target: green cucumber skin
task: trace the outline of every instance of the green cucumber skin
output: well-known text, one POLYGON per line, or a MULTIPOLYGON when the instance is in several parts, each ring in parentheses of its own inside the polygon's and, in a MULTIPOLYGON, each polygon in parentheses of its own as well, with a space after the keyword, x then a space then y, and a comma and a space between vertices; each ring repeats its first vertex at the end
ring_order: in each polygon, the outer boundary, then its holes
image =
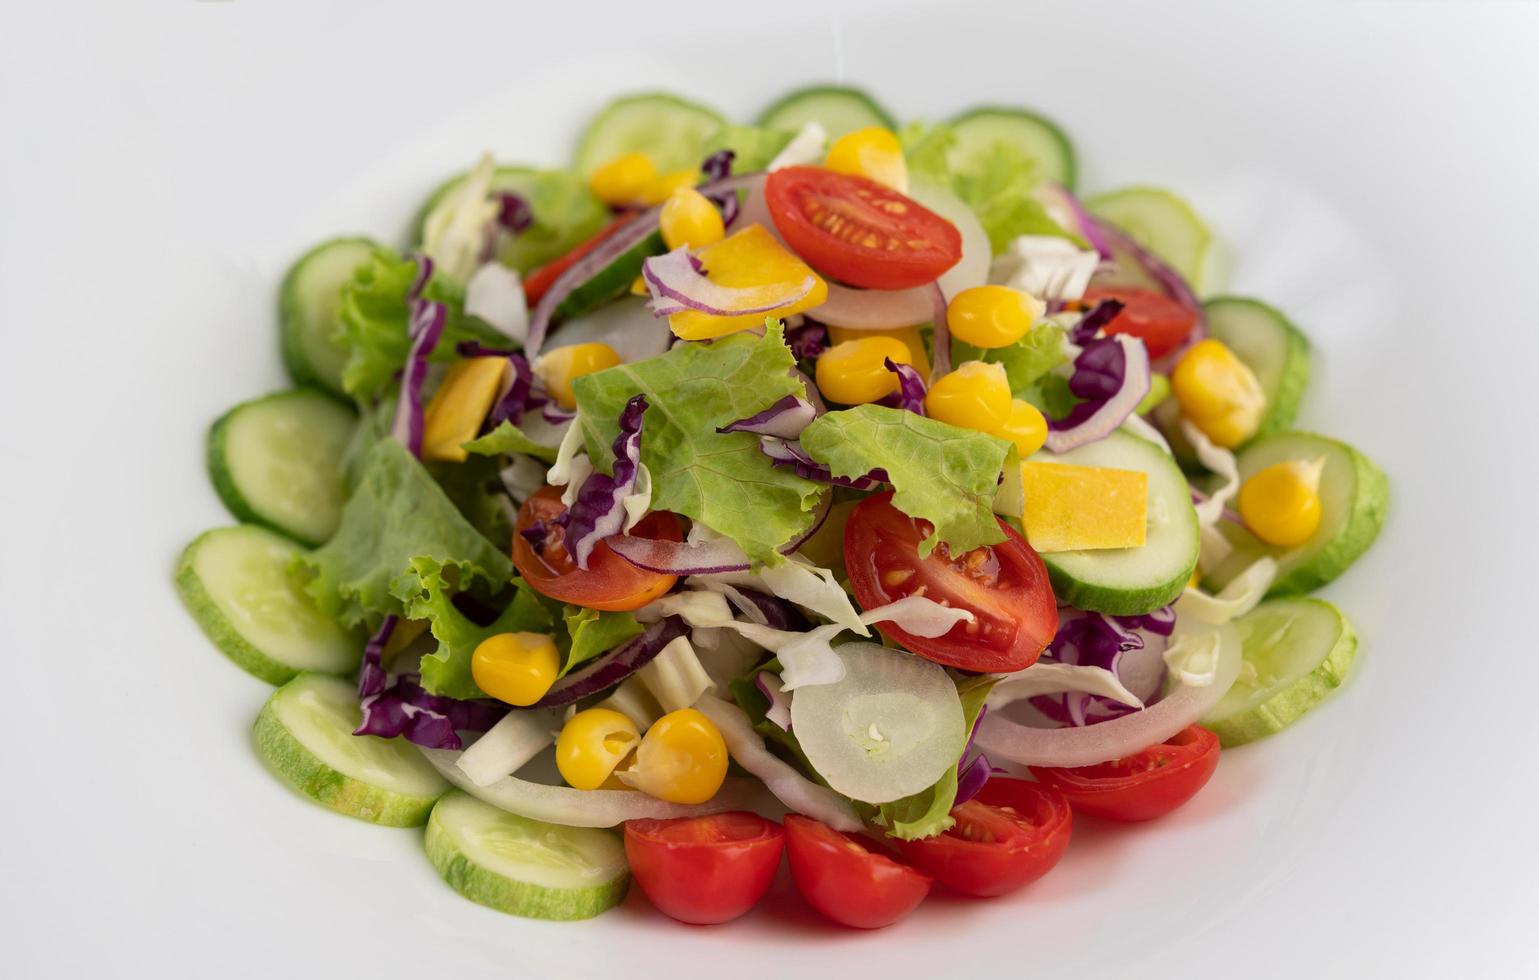
POLYGON ((1051 554, 1040 556, 1047 568, 1054 594, 1058 601, 1083 609, 1119 616, 1141 615, 1159 609, 1175 600, 1185 588, 1196 566, 1195 555, 1191 566, 1185 573, 1166 582, 1140 590, 1116 589, 1080 582, 1055 566, 1051 554))
MULTIPOLYGON (((830 84, 821 84, 799 88, 783 95, 758 114, 755 124, 763 127, 788 128, 778 124, 777 120, 789 108, 801 102, 815 99, 834 98, 860 104, 871 117, 871 123, 895 131, 899 126, 889 112, 868 93, 853 87, 830 84)), ((844 134, 829 132, 829 139, 833 140, 844 134)), ((794 131, 797 127, 788 127, 794 131)))
POLYGON ((1280 311, 1268 304, 1252 298, 1224 295, 1207 300, 1203 305, 1209 316, 1224 305, 1237 305, 1259 310, 1281 329, 1285 339, 1286 349, 1284 364, 1272 402, 1257 432, 1248 442, 1261 437, 1290 430, 1294 424, 1311 376, 1311 346, 1306 336, 1280 311))
POLYGON ((621 255, 591 279, 567 295, 553 312, 553 322, 559 323, 582 316, 626 294, 641 271, 643 261, 648 257, 662 254, 667 250, 660 232, 653 232, 621 255))
MULTIPOLYGON (((597 148, 606 142, 604 125, 612 114, 637 104, 654 103, 665 104, 676 111, 714 120, 714 126, 700 134, 701 145, 717 129, 727 124, 727 119, 718 111, 708 106, 666 92, 649 91, 630 94, 611 101, 592 117, 580 137, 574 158, 574 169, 586 179, 608 160, 610 153, 599 156, 597 148)), ((670 160, 660 162, 659 169, 664 172, 672 168, 670 160)), ((691 160, 689 165, 699 165, 704 154, 691 160)))
POLYGON ((263 706, 253 727, 253 735, 257 751, 272 772, 308 798, 338 813, 374 824, 396 827, 423 826, 439 797, 416 797, 374 787, 341 773, 325 764, 291 734, 278 718, 272 703, 278 691, 263 706))
POLYGON ((592 918, 620 903, 629 891, 630 875, 624 872, 611 881, 585 889, 555 889, 515 881, 475 864, 455 846, 451 834, 443 828, 435 812, 427 821, 424 844, 428 859, 446 883, 462 896, 476 903, 506 914, 556 921, 571 921, 592 918))
MULTIPOLYGON (((1310 558, 1283 572, 1267 593, 1268 598, 1308 593, 1333 581, 1346 571, 1376 540, 1386 519, 1389 502, 1389 484, 1386 474, 1365 455, 1344 443, 1311 433, 1274 434, 1267 439, 1278 439, 1302 436, 1328 441, 1346 451, 1353 464, 1356 486, 1351 513, 1342 532, 1333 541, 1310 558)), ((1258 440, 1252 447, 1258 447, 1266 440, 1258 440)), ((1243 452, 1240 466, 1244 473, 1243 452)))
POLYGON ((194 569, 193 562, 198 547, 214 530, 197 537, 183 552, 174 581, 182 600, 203 631, 219 650, 238 666, 253 676, 270 684, 281 685, 296 677, 301 671, 272 659, 255 648, 236 631, 208 594, 194 569))
POLYGON ((298 292, 298 278, 307 262, 322 251, 340 245, 356 245, 374 249, 378 244, 366 237, 343 237, 323 242, 313 247, 296 260, 285 275, 279 290, 279 314, 282 358, 288 374, 297 386, 314 385, 345 401, 348 397, 342 386, 340 376, 332 377, 318 370, 311 362, 304 349, 303 331, 304 319, 298 292))
MULTIPOLYGON (((1203 718, 1199 723, 1219 736, 1222 747, 1230 748, 1249 743, 1280 731, 1295 722, 1344 682, 1355 660, 1359 644, 1358 635, 1348 620, 1341 616, 1342 633, 1328 655, 1313 671, 1256 707, 1242 712, 1231 718, 1219 719, 1203 718)), ((1300 601, 1324 603, 1324 601, 1306 598, 1300 601)))
POLYGON ((972 118, 990 115, 1003 115, 1030 119, 1051 135, 1061 148, 1064 173, 1057 175, 1059 183, 1070 192, 1075 191, 1077 184, 1077 158, 1073 145, 1062 128, 1050 119, 1037 113, 1017 107, 994 105, 978 105, 953 116, 949 122, 954 127, 965 123, 972 118))

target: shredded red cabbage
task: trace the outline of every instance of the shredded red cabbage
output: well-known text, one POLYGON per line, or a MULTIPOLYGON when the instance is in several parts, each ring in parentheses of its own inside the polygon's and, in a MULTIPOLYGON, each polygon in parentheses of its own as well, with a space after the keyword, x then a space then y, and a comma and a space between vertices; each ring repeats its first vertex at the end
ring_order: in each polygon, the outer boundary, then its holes
POLYGON ((565 545, 579 569, 587 569, 589 560, 596 546, 606 538, 621 533, 625 520, 624 498, 634 491, 640 468, 640 448, 643 419, 647 406, 646 396, 638 393, 628 401, 620 416, 619 432, 612 445, 614 460, 612 475, 594 471, 584 482, 572 506, 559 517, 565 528, 565 545))
MULTIPOLYGON (((441 303, 419 298, 409 300, 411 313, 408 329, 412 342, 404 369, 391 436, 403 445, 414 455, 420 456, 423 431, 422 391, 428 372, 428 359, 443 334, 447 316, 446 307, 441 303)), ((425 282, 420 269, 431 269, 431 260, 419 256, 419 280, 425 282)))
POLYGON ((948 303, 938 280, 930 284, 932 303, 932 324, 933 328, 932 343, 933 347, 931 381, 937 380, 951 371, 951 345, 948 318, 948 303))
POLYGON ((811 403, 795 395, 786 395, 764 410, 716 429, 719 434, 740 431, 786 439, 796 439, 816 416, 816 411, 811 403))
POLYGON ((1107 299, 1101 301, 1092 309, 1084 314, 1071 332, 1069 338, 1074 344, 1082 346, 1095 339, 1098 333, 1114 319, 1124 306, 1121 300, 1107 299))
POLYGON ((773 465, 792 467, 801 478, 857 490, 873 490, 891 480, 884 469, 874 469, 864 476, 854 478, 833 476, 830 467, 815 460, 800 446, 799 442, 766 435, 760 438, 760 450, 771 459, 773 465))
POLYGON ((967 802, 975 797, 995 771, 991 765, 986 755, 980 753, 959 767, 957 787, 953 801, 953 806, 967 802))
POLYGON ((616 685, 655 658, 662 649, 675 639, 688 634, 689 628, 680 617, 669 616, 647 626, 644 632, 611 651, 580 666, 556 682, 542 699, 533 708, 562 707, 616 685))
POLYGON ((800 326, 787 327, 785 333, 786 341, 797 361, 813 359, 821 355, 828 345, 828 332, 825 325, 805 318, 800 326))
POLYGON ((1085 344, 1074 362, 1074 372, 1069 381, 1070 391, 1089 400, 1079 402, 1063 419, 1048 419, 1048 433, 1045 445, 1050 452, 1062 453, 1109 436, 1132 414, 1150 389, 1152 378, 1147 350, 1141 340, 1120 334, 1107 338, 1098 338, 1085 344))
POLYGON ((417 673, 389 674, 382 664, 383 651, 399 622, 395 615, 388 615, 366 644, 358 685, 361 714, 360 724, 353 734, 390 738, 399 736, 424 747, 457 750, 463 746, 457 731, 485 731, 497 723, 507 711, 505 707, 489 701, 461 700, 428 693, 421 685, 417 673))
MULTIPOLYGON (((1043 658, 1048 661, 1080 666, 1100 667, 1114 673, 1129 691, 1147 704, 1157 697, 1164 681, 1163 660, 1152 662, 1162 652, 1163 642, 1157 648, 1150 646, 1144 633, 1163 638, 1173 631, 1175 620, 1173 607, 1167 606, 1153 612, 1137 616, 1122 617, 1061 607, 1059 629, 1043 658), (1143 661, 1135 665, 1131 660, 1135 653, 1141 654, 1143 661)), ((1112 719, 1139 710, 1109 698, 1080 692, 1067 692, 1063 694, 1035 696, 1029 702, 1043 715, 1062 724, 1084 726, 1112 719)))
MULTIPOLYGON (((732 149, 721 149, 704 160, 701 167, 702 174, 707 182, 715 182, 730 177, 735 154, 732 149)), ((729 227, 737 220, 740 209, 740 201, 738 191, 729 191, 719 195, 709 195, 708 198, 720 208, 724 226, 729 227)))
POLYGON ((521 234, 534 224, 534 214, 528 202, 522 196, 506 191, 500 191, 494 193, 499 205, 496 222, 502 229, 512 234, 521 234))
POLYGON ((899 386, 898 390, 880 400, 880 404, 889 407, 902 409, 924 416, 924 399, 927 392, 927 386, 914 367, 907 364, 899 364, 887 357, 883 363, 887 370, 897 375, 899 379, 899 386))

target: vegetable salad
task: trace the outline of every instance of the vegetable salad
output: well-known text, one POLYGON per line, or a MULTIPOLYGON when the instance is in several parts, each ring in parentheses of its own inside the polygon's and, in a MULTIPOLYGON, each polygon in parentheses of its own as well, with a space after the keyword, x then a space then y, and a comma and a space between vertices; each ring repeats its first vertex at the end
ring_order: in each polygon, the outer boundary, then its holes
POLYGON ((1306 594, 1338 577, 1376 538, 1388 498, 1384 474, 1350 445, 1292 428, 1309 379, 1310 343, 1279 309, 1216 292, 1213 235, 1188 203, 1148 186, 1080 196, 1074 148, 1057 125, 1027 109, 979 108, 942 123, 901 125, 866 93, 821 86, 788 94, 748 125, 673 95, 621 97, 588 122, 569 169, 500 164, 489 154, 429 195, 406 247, 353 237, 325 242, 301 256, 281 285, 281 350, 296 387, 238 405, 212 426, 207 452, 213 484, 239 525, 210 531, 188 546, 175 580, 189 608, 221 651, 276 689, 256 721, 256 742, 271 771, 323 805, 371 823, 425 828, 424 848, 448 884, 473 900, 515 915, 590 918, 622 900, 632 877, 660 912, 691 924, 724 923, 754 908, 785 858, 804 900, 833 922, 858 929, 887 926, 917 908, 935 884, 982 899, 1009 894, 1049 872, 1068 849, 1075 813, 1134 822, 1163 816, 1202 790, 1225 752, 1290 726, 1344 680, 1356 651, 1355 631, 1335 605, 1306 594))

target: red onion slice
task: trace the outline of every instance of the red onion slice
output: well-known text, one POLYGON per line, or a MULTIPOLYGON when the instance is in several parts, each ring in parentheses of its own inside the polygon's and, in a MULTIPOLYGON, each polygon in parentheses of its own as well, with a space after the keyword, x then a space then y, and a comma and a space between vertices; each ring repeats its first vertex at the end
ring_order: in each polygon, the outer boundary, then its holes
POLYGON ((652 296, 652 308, 655 315, 664 316, 690 310, 711 316, 726 317, 768 313, 799 301, 815 288, 818 279, 810 273, 798 283, 776 283, 748 288, 726 287, 710 281, 686 245, 662 255, 645 259, 642 266, 642 275, 652 296))

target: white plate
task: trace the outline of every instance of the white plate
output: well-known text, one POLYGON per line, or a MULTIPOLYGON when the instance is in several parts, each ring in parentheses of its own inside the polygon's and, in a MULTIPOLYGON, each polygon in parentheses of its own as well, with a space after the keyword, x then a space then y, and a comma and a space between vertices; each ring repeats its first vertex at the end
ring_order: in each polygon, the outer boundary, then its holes
POLYGON ((1533 265, 1539 6, 1490 4, 1184 5, 1045 3, 887 11, 879 4, 715 5, 692 14, 678 5, 481 4, 183 4, 156 9, 13 4, 0 17, 0 468, 0 603, 8 633, 0 877, 0 973, 12 976, 862 976, 1490 976, 1534 971, 1535 852, 1533 575, 1535 458, 1533 265), (175 554, 201 529, 227 521, 202 472, 203 429, 228 404, 281 385, 272 296, 286 263, 314 239, 348 231, 394 237, 432 183, 489 146, 505 159, 559 160, 584 115, 618 89, 668 86, 745 115, 788 86, 840 74, 870 87, 903 116, 941 116, 972 102, 1030 103, 1063 120, 1081 152, 1086 188, 1149 181, 1187 194, 1234 248, 1233 289, 1267 298, 1295 316, 1320 350, 1302 424, 1344 437, 1379 459, 1393 478, 1393 516, 1378 547, 1326 593, 1354 618, 1364 638, 1360 669, 1343 692, 1279 738, 1227 754, 1211 787, 1171 818, 1142 828, 1083 825, 1062 867, 1018 897, 982 904, 937 897, 904 926, 869 936, 827 930, 785 894, 733 927, 689 930, 653 914, 639 895, 595 922, 556 926, 506 917, 463 901, 435 878, 413 834, 343 820, 286 792, 255 761, 246 733, 268 689, 222 660, 182 612, 168 583, 175 554))

